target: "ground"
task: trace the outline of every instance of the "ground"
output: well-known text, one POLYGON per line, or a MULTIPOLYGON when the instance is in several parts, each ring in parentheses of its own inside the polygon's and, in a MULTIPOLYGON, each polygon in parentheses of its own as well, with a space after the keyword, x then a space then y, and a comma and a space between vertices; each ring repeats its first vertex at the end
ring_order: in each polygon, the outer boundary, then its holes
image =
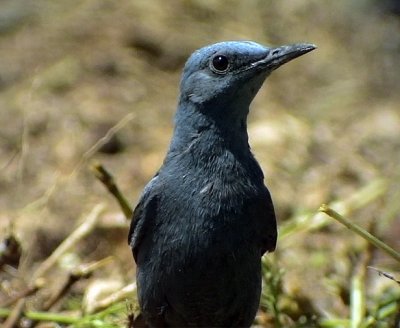
POLYGON ((276 253, 267 260, 267 266, 279 271, 279 300, 276 312, 271 310, 271 299, 260 312, 258 324, 267 327, 284 323, 293 326, 313 317, 320 323, 326 319, 351 317, 354 278, 361 277, 368 301, 365 317, 371 314, 378 296, 400 288, 396 283, 366 268, 371 265, 393 273, 399 272, 399 264, 381 252, 369 247, 362 239, 332 219, 315 213, 323 202, 329 204, 354 222, 371 231, 394 249, 400 249, 399 163, 400 159, 400 20, 395 1, 338 1, 327 3, 316 1, 224 1, 172 0, 167 2, 136 0, 35 1, 5 0, 0 5, 0 243, 14 235, 23 251, 17 270, 5 264, 1 272, 0 305, 28 287, 35 270, 71 232, 83 222, 91 210, 101 202, 105 207, 95 228, 57 261, 47 274, 46 286, 27 299, 27 308, 40 311, 42 301, 55 292, 72 267, 113 256, 112 261, 72 287, 56 310, 82 309, 88 304, 81 300, 103 280, 112 292, 134 281, 134 263, 127 241, 128 225, 116 201, 96 178, 90 168, 94 161, 101 163, 111 172, 125 197, 133 207, 143 187, 162 163, 172 131, 181 69, 190 52, 204 45, 223 40, 253 40, 263 44, 279 45, 305 41, 317 44, 318 49, 274 72, 253 103, 249 119, 250 144, 265 173, 266 181, 276 205, 280 236, 276 253))

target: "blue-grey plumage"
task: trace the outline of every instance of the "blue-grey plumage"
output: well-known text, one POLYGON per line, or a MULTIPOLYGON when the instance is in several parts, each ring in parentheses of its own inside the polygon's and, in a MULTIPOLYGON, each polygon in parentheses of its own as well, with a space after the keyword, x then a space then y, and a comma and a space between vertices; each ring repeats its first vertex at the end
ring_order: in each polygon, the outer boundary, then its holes
POLYGON ((210 45, 194 52, 188 60, 183 71, 180 87, 180 94, 173 137, 165 159, 159 171, 146 187, 134 212, 129 237, 129 241, 137 266, 137 281, 139 302, 143 317, 150 327, 250 327, 259 305, 261 289, 261 255, 276 248, 277 230, 273 204, 268 190, 264 184, 264 174, 249 148, 246 122, 250 104, 268 75, 283 64, 314 49, 313 44, 300 44, 271 48, 247 41, 232 41, 210 45))

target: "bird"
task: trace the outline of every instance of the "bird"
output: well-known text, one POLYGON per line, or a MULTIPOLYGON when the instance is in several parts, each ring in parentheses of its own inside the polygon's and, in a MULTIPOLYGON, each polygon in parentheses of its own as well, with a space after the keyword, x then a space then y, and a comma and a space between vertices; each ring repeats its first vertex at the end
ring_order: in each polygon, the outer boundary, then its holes
POLYGON ((251 102, 271 72, 289 61, 315 49, 315 45, 308 43, 300 43, 275 47, 268 47, 252 41, 225 41, 203 47, 191 54, 184 67, 180 84, 180 90, 172 138, 164 160, 159 170, 145 187, 133 212, 128 240, 136 265, 136 281, 141 320, 149 327, 251 327, 259 306, 262 282, 261 269, 261 258, 264 254, 275 250, 277 239, 277 226, 274 207, 270 193, 265 185, 263 171, 252 153, 248 140, 247 119, 251 102))

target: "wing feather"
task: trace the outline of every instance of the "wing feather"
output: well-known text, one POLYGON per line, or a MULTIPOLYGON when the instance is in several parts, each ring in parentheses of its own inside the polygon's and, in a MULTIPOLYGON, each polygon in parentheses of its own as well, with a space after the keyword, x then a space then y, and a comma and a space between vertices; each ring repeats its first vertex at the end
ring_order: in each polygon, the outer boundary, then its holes
POLYGON ((159 178, 157 174, 146 186, 140 199, 136 207, 133 212, 130 229, 128 236, 128 242, 132 249, 133 255, 136 262, 137 262, 137 258, 140 247, 144 239, 148 234, 148 232, 151 228, 157 216, 159 195, 158 194, 158 187, 157 189, 159 178))

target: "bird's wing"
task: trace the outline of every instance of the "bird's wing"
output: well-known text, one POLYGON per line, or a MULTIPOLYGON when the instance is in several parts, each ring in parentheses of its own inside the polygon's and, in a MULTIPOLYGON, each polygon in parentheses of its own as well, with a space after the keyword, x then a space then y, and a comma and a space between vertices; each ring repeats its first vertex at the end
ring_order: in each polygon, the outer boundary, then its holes
POLYGON ((132 248, 133 254, 135 261, 137 261, 137 256, 140 245, 147 232, 151 227, 156 218, 157 213, 159 194, 158 196, 157 187, 159 182, 159 178, 157 173, 153 178, 145 187, 139 202, 134 210, 131 222, 128 238, 128 242, 132 248))
POLYGON ((268 251, 268 252, 272 252, 275 250, 277 241, 277 231, 276 220, 274 211, 273 207, 269 207, 269 211, 268 218, 266 218, 266 224, 264 229, 264 233, 262 239, 263 248, 262 249, 262 254, 263 254, 268 251))
POLYGON ((258 228, 261 235, 261 256, 266 252, 272 252, 275 250, 277 239, 277 226, 275 212, 272 200, 268 190, 266 190, 266 194, 260 199, 256 202, 255 206, 251 207, 255 210, 254 216, 259 217, 258 224, 259 224, 258 228))

